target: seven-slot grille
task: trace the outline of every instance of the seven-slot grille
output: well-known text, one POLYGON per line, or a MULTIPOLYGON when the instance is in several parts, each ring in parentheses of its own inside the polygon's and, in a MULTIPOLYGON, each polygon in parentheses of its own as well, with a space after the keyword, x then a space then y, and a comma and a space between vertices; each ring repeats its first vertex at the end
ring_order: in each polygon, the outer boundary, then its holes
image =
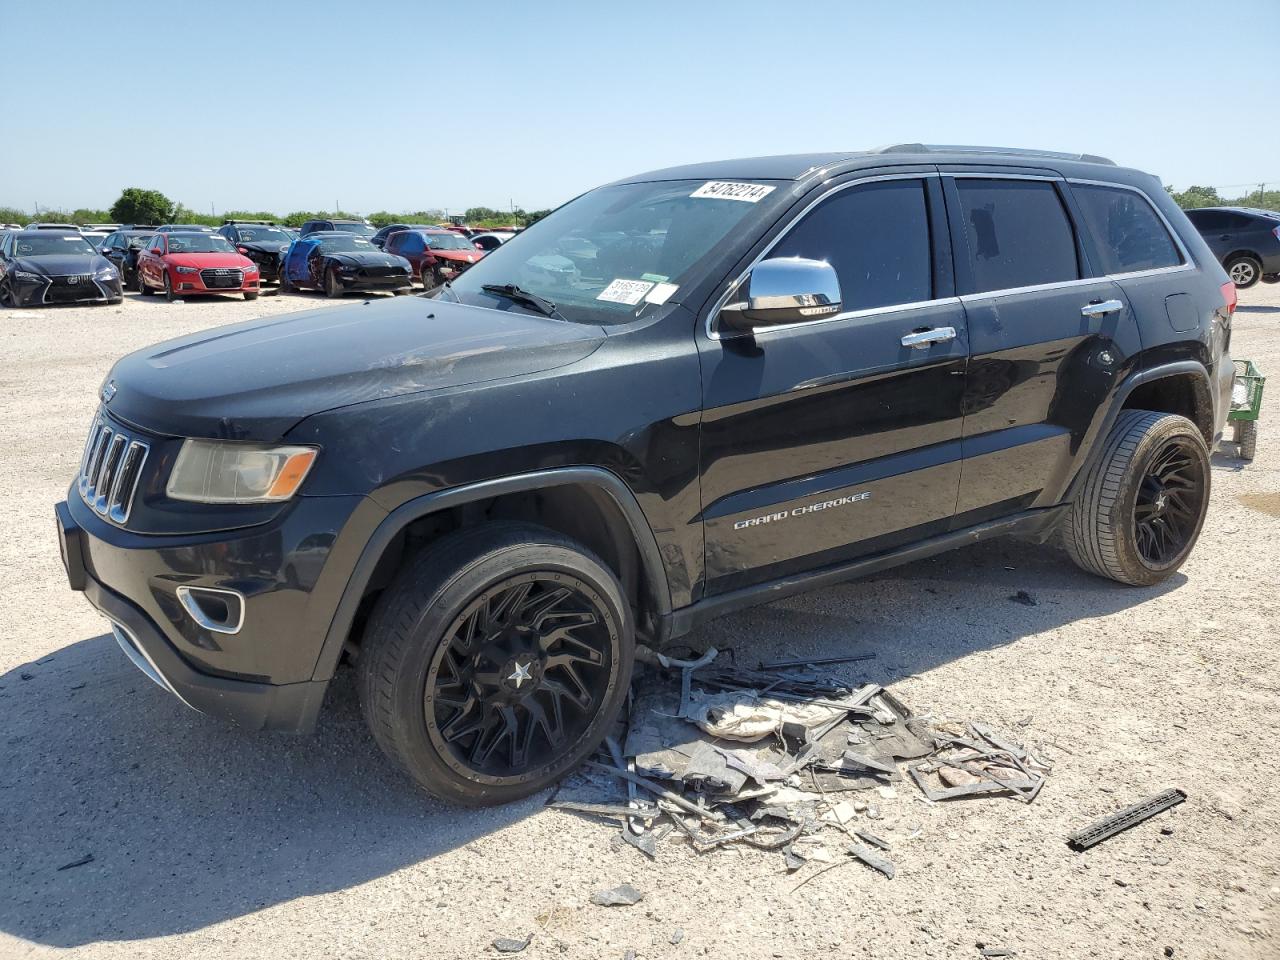
POLYGON ((78 484, 80 493, 86 504, 99 514, 118 524, 123 524, 127 520, 149 449, 147 443, 124 432, 117 426, 100 415, 95 419, 83 456, 78 484))
POLYGON ((204 284, 207 288, 228 288, 239 289, 243 283, 243 272, 238 268, 208 268, 201 271, 201 277, 204 284))

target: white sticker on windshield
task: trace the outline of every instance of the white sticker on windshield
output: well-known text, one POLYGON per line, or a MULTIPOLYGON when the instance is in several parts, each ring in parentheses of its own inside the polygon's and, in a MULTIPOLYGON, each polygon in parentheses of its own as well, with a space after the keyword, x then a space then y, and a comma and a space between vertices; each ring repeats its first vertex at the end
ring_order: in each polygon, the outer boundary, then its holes
POLYGON ((657 284, 644 296, 644 301, 649 304, 660 305, 665 303, 678 289, 678 285, 670 283, 662 282, 657 284))
POLYGON ((72 236, 68 235, 61 238, 65 241, 76 242, 82 238, 79 236, 72 236))
POLYGON ((773 186, 736 182, 708 181, 690 195, 693 198, 729 199, 752 203, 757 202, 775 189, 773 186))
POLYGON ((632 305, 637 304, 654 285, 651 281, 623 279, 615 279, 595 298, 598 300, 632 305))

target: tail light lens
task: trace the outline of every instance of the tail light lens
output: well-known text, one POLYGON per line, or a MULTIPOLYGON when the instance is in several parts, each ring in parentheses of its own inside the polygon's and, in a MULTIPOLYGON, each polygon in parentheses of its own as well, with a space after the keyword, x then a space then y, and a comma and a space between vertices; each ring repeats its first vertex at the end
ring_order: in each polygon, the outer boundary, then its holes
POLYGON ((1224 301, 1228 316, 1232 315, 1235 311, 1237 306, 1237 295, 1235 286, 1232 280, 1222 284, 1220 288, 1224 301))

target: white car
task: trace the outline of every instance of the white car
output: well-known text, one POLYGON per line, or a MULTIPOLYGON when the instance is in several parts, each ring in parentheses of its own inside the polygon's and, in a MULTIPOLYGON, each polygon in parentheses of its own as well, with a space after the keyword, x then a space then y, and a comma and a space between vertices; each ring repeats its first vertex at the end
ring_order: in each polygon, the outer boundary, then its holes
POLYGON ((469 239, 477 249, 487 253, 495 249, 515 236, 515 232, 503 231, 492 231, 474 235, 469 239))

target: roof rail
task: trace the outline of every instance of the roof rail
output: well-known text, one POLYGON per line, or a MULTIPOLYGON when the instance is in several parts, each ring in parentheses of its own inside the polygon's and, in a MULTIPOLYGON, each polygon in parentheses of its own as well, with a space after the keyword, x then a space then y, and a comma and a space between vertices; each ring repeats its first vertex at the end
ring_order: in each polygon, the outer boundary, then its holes
POLYGON ((869 152, 880 154, 907 153, 950 153, 990 155, 1010 155, 1020 157, 1077 161, 1115 166, 1115 162, 1107 158, 1093 154, 1038 150, 989 146, 925 144, 919 143, 902 143, 875 149, 869 152))

